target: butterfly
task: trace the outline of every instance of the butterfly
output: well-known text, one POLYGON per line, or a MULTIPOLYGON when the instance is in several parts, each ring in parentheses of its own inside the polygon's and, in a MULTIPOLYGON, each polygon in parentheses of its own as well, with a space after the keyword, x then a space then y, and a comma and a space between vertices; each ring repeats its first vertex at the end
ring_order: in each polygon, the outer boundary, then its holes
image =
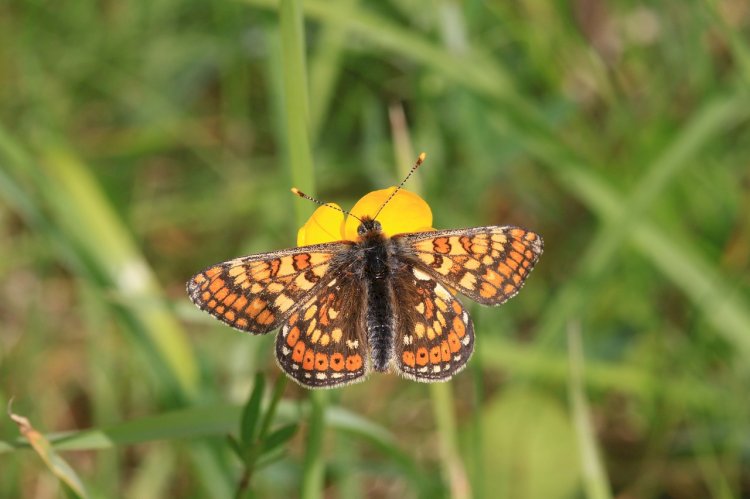
POLYGON ((275 349, 278 365, 292 379, 307 388, 333 388, 364 380, 371 371, 395 371, 407 378, 422 382, 447 381, 465 367, 474 349, 474 327, 467 311, 456 296, 457 291, 483 305, 500 305, 517 294, 543 251, 543 239, 536 233, 516 226, 495 226, 386 235, 376 215, 358 217, 357 239, 310 245, 242 257, 211 266, 193 276, 187 283, 187 293, 197 306, 233 328, 255 334, 266 334, 280 327, 275 349))

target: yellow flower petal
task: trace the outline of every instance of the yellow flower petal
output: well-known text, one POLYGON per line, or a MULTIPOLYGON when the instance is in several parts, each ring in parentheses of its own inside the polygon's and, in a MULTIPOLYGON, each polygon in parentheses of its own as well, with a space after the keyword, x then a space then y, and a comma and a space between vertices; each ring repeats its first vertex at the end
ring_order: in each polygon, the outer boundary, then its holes
MULTIPOLYGON (((325 243, 339 241, 343 239, 342 231, 344 222, 344 214, 339 210, 324 206, 320 206, 311 216, 305 224, 298 230, 297 245, 301 246, 325 243)), ((338 204, 332 203, 327 203, 328 206, 339 208, 338 204)))
MULTIPOLYGON (((381 223, 384 234, 388 237, 402 233, 432 230, 432 214, 429 205, 418 195, 402 188, 388 203, 377 216, 377 220, 381 223)), ((373 218, 382 205, 394 191, 396 187, 389 188, 370 192, 358 201, 350 212, 359 218, 368 217, 373 218)), ((360 223, 355 217, 347 217, 343 234, 345 240, 358 240, 357 229, 360 223)))

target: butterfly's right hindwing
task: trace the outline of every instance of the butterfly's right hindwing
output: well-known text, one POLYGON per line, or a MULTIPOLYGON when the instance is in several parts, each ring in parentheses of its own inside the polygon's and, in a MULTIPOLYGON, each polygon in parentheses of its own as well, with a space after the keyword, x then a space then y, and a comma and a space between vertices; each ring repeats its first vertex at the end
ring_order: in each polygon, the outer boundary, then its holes
POLYGON ((400 297, 394 303, 397 321, 394 362, 399 373, 410 379, 423 382, 447 381, 464 368, 474 350, 474 331, 471 319, 459 300, 452 292, 426 272, 407 263, 394 279, 394 295, 400 297))

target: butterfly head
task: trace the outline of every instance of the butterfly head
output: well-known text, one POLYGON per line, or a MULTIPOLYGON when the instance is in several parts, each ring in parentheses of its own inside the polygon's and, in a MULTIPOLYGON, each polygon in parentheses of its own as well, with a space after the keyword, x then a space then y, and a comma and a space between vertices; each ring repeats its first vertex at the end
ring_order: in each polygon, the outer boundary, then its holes
POLYGON ((357 232, 360 237, 364 237, 370 234, 377 234, 382 233, 382 228, 381 224, 377 220, 367 217, 363 217, 361 220, 361 224, 357 227, 357 232))

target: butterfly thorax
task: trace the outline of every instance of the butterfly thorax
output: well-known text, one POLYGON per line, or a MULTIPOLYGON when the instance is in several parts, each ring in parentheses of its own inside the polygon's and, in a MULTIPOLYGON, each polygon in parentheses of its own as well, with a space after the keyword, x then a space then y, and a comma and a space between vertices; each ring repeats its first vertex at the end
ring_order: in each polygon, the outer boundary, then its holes
POLYGON ((379 222, 368 218, 363 218, 358 230, 360 238, 359 244, 363 252, 363 275, 365 283, 367 309, 366 318, 367 336, 371 352, 372 366, 376 371, 387 371, 392 355, 395 322, 392 306, 393 299, 392 281, 391 277, 393 270, 391 262, 388 240, 383 233, 379 222))

